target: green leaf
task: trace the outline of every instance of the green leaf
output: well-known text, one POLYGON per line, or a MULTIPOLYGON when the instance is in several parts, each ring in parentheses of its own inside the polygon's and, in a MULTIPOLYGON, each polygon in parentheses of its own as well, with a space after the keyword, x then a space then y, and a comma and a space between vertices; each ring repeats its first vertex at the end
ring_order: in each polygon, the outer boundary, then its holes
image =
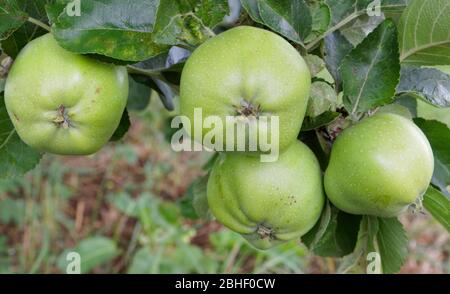
MULTIPOLYGON (((332 25, 339 27, 341 27, 354 19, 355 19, 362 15, 366 14, 369 7, 373 2, 373 0, 348 0, 344 1, 340 0, 326 0, 327 5, 330 7, 332 14, 332 25)), ((393 13, 397 13, 402 11, 407 5, 408 0, 381 0, 380 6, 380 10, 384 12, 393 13)))
POLYGON ((435 164, 432 182, 435 186, 439 186, 440 190, 450 196, 448 189, 450 185, 450 151, 449 147, 450 137, 450 129, 443 123, 433 120, 427 120, 420 118, 415 118, 414 121, 417 124, 427 137, 433 150, 434 160, 435 164))
POLYGON ((272 30, 284 36, 290 40, 299 44, 303 44, 303 41, 308 37, 311 32, 312 26, 312 17, 309 8, 303 0, 284 0, 280 1, 270 0, 241 0, 242 5, 253 20, 268 27, 272 30))
POLYGON ((155 263, 159 262, 159 256, 155 256, 148 247, 141 247, 134 255, 130 266, 128 269, 128 274, 151 274, 155 263))
MULTIPOLYGON (((83 54, 90 53, 94 53, 110 57, 121 60, 132 61, 137 61, 144 60, 167 50, 167 47, 155 44, 153 32, 157 16, 159 1, 155 0, 143 0, 139 1, 125 0, 82 0, 80 16, 75 17, 70 15, 64 11, 55 19, 52 28, 53 33, 60 45, 70 51, 83 54)), ((48 10, 50 10, 54 7, 50 4, 48 10)))
POLYGON ((450 2, 447 0, 412 0, 402 16, 399 25, 400 59, 403 63, 418 65, 443 65, 450 64, 450 16, 450 2))
POLYGON ((211 215, 208 204, 207 199, 206 189, 208 180, 208 174, 196 180, 191 184, 183 198, 179 202, 182 213, 184 217, 191 219, 196 219, 200 218, 205 219, 210 219, 211 215))
POLYGON ((75 4, 72 0, 56 0, 52 1, 50 0, 48 4, 46 5, 45 9, 50 23, 52 24, 56 22, 58 17, 63 13, 65 13, 66 9, 65 11, 66 6, 70 3, 74 3, 75 4))
POLYGON ((192 185, 193 200, 192 204, 194 208, 196 213, 200 218, 205 219, 211 219, 211 212, 210 212, 208 203, 207 198, 207 184, 209 176, 207 175, 206 175, 195 181, 192 185))
POLYGON ((9 118, 4 102, 3 95, 0 95, 0 179, 6 178, 10 178, 23 175, 23 174, 32 169, 39 163, 41 157, 40 153, 24 144, 17 134, 9 118))
POLYGON ((354 114, 360 112, 365 112, 373 108, 393 101, 395 90, 399 80, 400 71, 400 67, 398 59, 398 51, 397 34, 395 24, 389 20, 385 20, 361 43, 355 48, 344 58, 340 71, 343 80, 344 96, 344 104, 349 113, 354 114))
POLYGON ((190 1, 178 0, 176 1, 161 1, 158 10, 158 18, 155 27, 155 42, 164 45, 183 45, 189 47, 196 47, 215 34, 211 29, 221 22, 228 11, 227 0, 196 0, 190 1))
POLYGON ((0 11, 0 40, 6 39, 16 30, 26 22, 27 18, 27 14, 21 10, 18 1, 14 0, 5 0, 1 2, 0 11))
POLYGON ((402 67, 401 71, 400 82, 396 90, 399 95, 408 94, 440 107, 450 107, 450 75, 447 74, 437 69, 429 68, 402 67))
POLYGON ((111 141, 113 142, 121 140, 129 130, 131 124, 129 116, 128 111, 129 110, 125 109, 122 116, 118 127, 115 131, 110 140, 111 141))
POLYGON ((383 273, 390 274, 399 272, 406 259, 408 253, 407 251, 408 239, 404 230, 403 225, 399 222, 397 218, 378 218, 378 231, 376 237, 376 244, 380 254, 383 273))
POLYGON ((422 204, 427 210, 437 221, 441 223, 448 232, 450 232, 450 201, 447 197, 431 186, 430 186, 424 195, 422 204))
POLYGON ((97 237, 93 237, 83 240, 74 248, 70 250, 66 250, 59 256, 58 261, 58 267, 62 272, 66 272, 66 269, 70 262, 66 260, 68 252, 75 252, 80 255, 81 267, 81 273, 89 273, 93 269, 106 263, 111 261, 120 253, 116 243, 112 240, 108 238, 99 236, 97 237))
POLYGON ((330 9, 327 4, 322 3, 318 3, 314 2, 309 5, 311 13, 312 20, 311 31, 309 35, 305 41, 306 43, 318 37, 324 33, 328 28, 331 22, 331 13, 330 9))
POLYGON ((311 84, 310 97, 308 103, 306 115, 313 118, 318 116, 327 111, 334 111, 339 106, 338 99, 337 95, 335 91, 327 82, 318 81, 311 84))
POLYGON ((164 82, 157 78, 152 78, 148 76, 144 75, 136 74, 131 75, 135 81, 149 86, 149 87, 157 92, 161 101, 166 109, 169 111, 173 111, 175 107, 174 100, 175 96, 176 96, 178 91, 178 87, 164 82))
POLYGON ((129 79, 129 95, 127 105, 127 109, 131 111, 140 111, 146 108, 150 102, 151 90, 150 86, 143 83, 136 82, 134 78, 130 74, 129 79))
POLYGON ((340 116, 341 114, 337 112, 331 111, 327 111, 315 117, 305 117, 301 130, 303 132, 308 131, 322 127, 330 124, 337 120, 340 116))
POLYGON ((24 200, 20 199, 15 200, 10 198, 5 199, 0 201, 0 222, 5 225, 11 223, 19 225, 23 224, 25 219, 26 213, 25 203, 24 200))
POLYGON ((316 77, 318 73, 322 71, 325 67, 325 63, 319 56, 311 54, 307 54, 309 55, 304 56, 304 59, 307 64, 310 71, 312 77, 316 77))
POLYGON ((189 13, 177 15, 173 17, 171 21, 163 30, 159 31, 155 38, 155 42, 166 45, 182 45, 188 47, 194 47, 206 41, 206 40, 214 35, 210 30, 210 29, 203 25, 201 19, 197 17, 194 13, 189 12, 189 13))
MULTIPOLYGON (((46 30, 34 24, 25 21, 30 17, 45 23, 47 22, 47 18, 45 9, 45 5, 52 0, 37 0, 33 1, 23 0, 16 0, 12 1, 6 1, 11 3, 14 2, 21 16, 20 17, 23 21, 22 25, 16 28, 8 37, 1 41, 2 48, 10 57, 15 58, 22 48, 31 40, 48 32, 46 30)), ((0 23, 2 23, 1 19, 0 23)))
POLYGON ((265 25, 289 39, 297 43, 302 44, 302 41, 311 33, 312 19, 311 14, 308 7, 303 0, 266 0, 264 1, 258 1, 258 6, 260 15, 263 20, 265 25))
POLYGON ((322 256, 329 256, 340 257, 349 254, 354 250, 357 239, 358 231, 360 224, 361 216, 351 215, 339 210, 328 203, 327 204, 318 223, 307 234, 302 237, 302 240, 309 249, 317 255, 322 256))
MULTIPOLYGON (((344 1, 340 0, 326 0, 326 3, 331 11, 332 19, 331 23, 332 27, 328 29, 325 33, 308 43, 307 49, 310 50, 316 46, 321 40, 330 34, 337 31, 361 16, 366 14, 375 2, 372 0, 348 0, 344 1)), ((380 11, 392 14, 401 12, 406 6, 407 0, 381 0, 381 3, 379 7, 380 11)))
POLYGON ((349 23, 342 27, 340 31, 345 38, 354 46, 355 46, 362 42, 368 34, 369 34, 385 19, 383 15, 377 16, 369 16, 365 14, 357 18, 353 21, 349 23))
POLYGON ((241 0, 241 3, 244 8, 251 18, 256 22, 262 24, 264 24, 264 22, 261 17, 259 12, 258 1, 259 0, 241 0))
POLYGON ((346 55, 353 49, 353 45, 338 31, 337 31, 325 37, 324 48, 325 58, 324 58, 327 68, 334 79, 338 90, 341 88, 342 80, 339 70, 343 60, 346 55))
POLYGON ((345 256, 338 269, 338 273, 346 273, 351 271, 362 272, 366 272, 368 266, 367 261, 368 254, 373 252, 378 253, 381 261, 381 267, 380 272, 388 274, 399 272, 406 259, 408 240, 402 225, 396 218, 379 218, 371 216, 363 216, 358 234, 358 240, 354 251, 350 254, 345 256))
POLYGON ((181 73, 184 66, 186 60, 190 56, 191 52, 185 49, 175 46, 173 46, 168 52, 138 63, 133 65, 138 68, 143 69, 150 73, 154 73, 155 75, 160 74, 169 82, 175 85, 179 85, 181 77, 181 73))
POLYGON ((193 202, 194 196, 192 185, 181 199, 179 199, 178 204, 180 208, 182 216, 186 218, 195 220, 199 218, 193 206, 193 202))

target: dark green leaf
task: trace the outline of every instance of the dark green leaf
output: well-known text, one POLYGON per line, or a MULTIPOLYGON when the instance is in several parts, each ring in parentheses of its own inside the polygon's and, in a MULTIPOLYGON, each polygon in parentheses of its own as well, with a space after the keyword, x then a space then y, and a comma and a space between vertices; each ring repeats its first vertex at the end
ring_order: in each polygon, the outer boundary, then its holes
POLYGON ((399 222, 397 218, 378 218, 378 231, 376 237, 376 241, 381 259, 383 273, 390 274, 399 272, 407 256, 407 251, 408 239, 404 230, 403 225, 399 222))
POLYGON ((342 27, 340 31, 345 38, 354 46, 358 45, 358 44, 364 40, 366 36, 374 30, 384 19, 384 15, 376 16, 369 16, 365 14, 357 18, 351 22, 342 27))
POLYGON ((289 39, 297 43, 302 44, 303 40, 311 33, 312 17, 308 7, 303 0, 260 0, 258 3, 259 13, 265 25, 289 39))
MULTIPOLYGON (((45 9, 50 23, 52 24, 56 22, 58 17, 62 14, 65 13, 65 9, 68 4, 70 3, 77 4, 72 0, 54 0, 56 1, 51 1, 46 5, 45 9)), ((75 8, 74 6, 72 9, 75 8)))
POLYGON ((336 83, 337 88, 339 91, 342 83, 342 81, 339 70, 341 65, 344 58, 353 48, 352 44, 338 31, 336 31, 325 38, 324 48, 325 54, 325 58, 324 58, 327 68, 334 79, 336 83))
POLYGON ((18 1, 14 0, 3 0, 0 6, 0 40, 6 39, 16 30, 25 23, 27 18, 27 14, 21 10, 18 1))
POLYGON ((221 23, 229 11, 228 2, 227 0, 197 0, 196 5, 192 8, 195 14, 201 19, 203 24, 208 27, 213 28, 220 23, 221 23))
POLYGON ((450 232, 450 201, 447 197, 431 186, 430 186, 426 192, 424 196, 422 204, 433 217, 444 226, 447 231, 450 232))
POLYGON ((311 30, 310 34, 305 41, 306 43, 322 35, 328 28, 331 22, 331 13, 329 8, 327 4, 321 3, 314 3, 309 6, 310 8, 312 20, 311 30))
POLYGON ((131 125, 129 115, 127 109, 125 109, 121 118, 121 120, 118 127, 115 131, 110 140, 114 142, 122 139, 128 131, 131 125))
MULTIPOLYGON (((332 15, 332 25, 339 27, 362 15, 366 14, 371 5, 375 1, 371 0, 326 0, 327 5, 330 7, 332 15)), ((400 13, 407 5, 408 0, 381 0, 380 7, 380 11, 391 13, 400 13)))
POLYGON ((182 45, 191 47, 195 47, 214 35, 212 28, 222 21, 224 17, 228 12, 227 0, 190 0, 192 1, 179 0, 175 1, 161 1, 158 10, 158 18, 155 27, 155 41, 160 44, 167 45, 182 45))
POLYGON ((175 109, 174 99, 176 95, 176 94, 171 86, 170 86, 166 83, 158 79, 153 79, 154 83, 158 86, 155 88, 151 88, 158 92, 159 96, 160 99, 164 106, 167 110, 172 111, 175 109))
POLYGON ((421 129, 427 137, 433 150, 435 165, 432 183, 440 188, 442 192, 443 192, 450 196, 448 189, 450 182, 450 150, 449 146, 450 138, 450 129, 444 124, 440 122, 432 120, 425 120, 421 118, 415 118, 414 121, 421 129))
POLYGON ((403 95, 403 96, 396 98, 395 103, 396 103, 403 106, 407 108, 412 116, 415 117, 417 116, 417 104, 418 100, 413 97, 409 97, 408 95, 403 95))
POLYGON ((181 14, 174 16, 171 21, 163 30, 159 31, 155 37, 155 42, 165 45, 182 45, 188 47, 195 47, 206 41, 210 37, 214 36, 213 32, 207 27, 203 25, 202 20, 193 13, 189 12, 190 13, 181 14))
POLYGON ((317 158, 319 162, 321 169, 324 170, 327 168, 329 160, 329 146, 324 140, 321 134, 314 130, 309 131, 302 131, 299 135, 299 139, 311 149, 317 158))
POLYGON ((450 35, 449 31, 450 25, 450 4, 448 0, 412 0, 403 14, 399 24, 400 60, 404 63, 418 65, 445 65, 450 64, 450 35))
POLYGON ((401 71, 400 82, 397 88, 397 93, 401 95, 407 93, 422 99, 430 103, 440 107, 450 107, 450 75, 447 74, 437 69, 429 68, 402 67, 401 71))
MULTIPOLYGON (((159 1, 155 0, 143 0, 139 1, 125 0, 82 0, 80 16, 74 17, 65 12, 61 13, 54 21, 52 31, 61 46, 71 51, 78 53, 95 53, 121 60, 134 61, 145 60, 168 49, 164 46, 154 44, 154 36, 153 32, 157 16, 159 1)), ((53 7, 49 5, 49 11, 53 7)))
MULTIPOLYGON (((34 24, 26 22, 11 34, 6 39, 1 42, 2 47, 5 52, 6 53, 13 58, 15 58, 23 47, 30 41, 35 38, 36 38, 48 32, 46 30, 34 24)), ((14 0, 23 15, 25 21, 29 16, 46 24, 47 20, 45 9, 45 5, 52 0, 38 0, 34 1, 24 0, 14 0)))
POLYGON ((327 204, 318 223, 314 227, 314 228, 301 238, 302 240, 308 247, 312 251, 317 255, 322 256, 329 256, 340 257, 351 253, 355 247, 356 242, 361 219, 361 216, 353 215, 348 214, 339 210, 333 206, 327 204))
POLYGON ((24 143, 21 140, 17 134, 9 118, 4 102, 3 95, 0 95, 0 179, 5 178, 11 178, 16 176, 20 176, 32 169, 38 164, 41 158, 41 154, 35 150, 30 148, 24 143))
POLYGON ((264 23, 260 15, 258 5, 258 1, 256 0, 241 0, 241 3, 244 8, 251 18, 256 22, 261 24, 265 24, 264 23))
POLYGON ((208 174, 194 181, 190 186, 184 197, 180 200, 181 210, 183 216, 191 219, 196 219, 200 218, 205 219, 210 219, 211 215, 208 204, 207 199, 206 189, 208 180, 208 174))
POLYGON ((305 117, 301 130, 302 132, 311 130, 316 129, 329 124, 335 121, 340 115, 340 113, 332 111, 327 111, 323 113, 316 117, 305 117))
POLYGON ((164 82, 157 78, 152 78, 146 75, 140 74, 133 74, 132 76, 135 81, 149 86, 149 87, 157 92, 161 101, 166 109, 170 111, 174 110, 175 106, 174 103, 174 99, 177 94, 176 90, 174 85, 170 85, 164 82))
POLYGON ((129 95, 127 105, 127 109, 131 111, 140 111, 146 108, 150 102, 151 90, 150 86, 144 83, 140 83, 136 82, 134 78, 130 74, 129 79, 129 95))
POLYGON ((307 64, 310 71, 312 77, 316 77, 318 73, 322 71, 325 67, 325 63, 319 56, 311 54, 307 54, 309 55, 304 56, 304 59, 307 64))
POLYGON ((340 71, 343 80, 344 96, 344 104, 349 113, 354 114, 367 111, 372 108, 388 103, 392 101, 395 93, 395 89, 399 81, 400 69, 397 36, 395 24, 389 20, 385 20, 361 43, 355 48, 344 58, 340 71))
POLYGON ((189 219, 193 219, 194 220, 199 218, 198 214, 194 208, 193 204, 194 198, 193 185, 192 183, 183 197, 179 199, 178 204, 180 208, 182 216, 189 219))
POLYGON ((306 115, 312 118, 316 117, 327 111, 335 111, 339 107, 340 107, 337 95, 335 91, 328 83, 321 81, 317 81, 311 84, 310 97, 308 103, 306 115))

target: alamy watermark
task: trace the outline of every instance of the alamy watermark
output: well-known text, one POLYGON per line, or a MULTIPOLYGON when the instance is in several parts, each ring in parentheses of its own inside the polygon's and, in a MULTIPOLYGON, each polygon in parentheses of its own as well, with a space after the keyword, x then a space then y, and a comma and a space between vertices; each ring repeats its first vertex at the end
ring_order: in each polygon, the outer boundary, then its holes
POLYGON ((66 268, 66 273, 69 274, 80 274, 81 272, 81 257, 79 253, 75 252, 68 252, 66 256, 67 265, 66 268))
POLYGON ((73 17, 78 16, 76 17, 81 16, 81 0, 73 0, 66 5, 66 11, 67 15, 73 17))
POLYGON ((172 119, 171 128, 178 128, 183 127, 174 133, 171 140, 171 145, 173 150, 178 152, 183 151, 201 151, 206 150, 210 151, 245 152, 259 152, 261 162, 273 162, 277 160, 279 155, 279 116, 227 116, 223 117, 219 116, 209 116, 203 117, 203 113, 202 108, 194 108, 193 122, 186 116, 177 116, 172 119), (187 132, 191 132, 190 136, 187 132))
POLYGON ((382 272, 381 257, 379 253, 377 252, 369 252, 366 259, 367 260, 367 264, 366 273, 369 274, 381 274, 382 272))

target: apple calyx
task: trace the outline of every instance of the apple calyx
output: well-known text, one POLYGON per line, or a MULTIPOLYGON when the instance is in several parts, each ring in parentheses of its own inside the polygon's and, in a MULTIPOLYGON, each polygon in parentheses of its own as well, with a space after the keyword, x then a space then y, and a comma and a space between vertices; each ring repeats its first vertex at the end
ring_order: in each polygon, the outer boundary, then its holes
POLYGON ((63 129, 67 129, 72 126, 67 109, 64 105, 60 105, 57 110, 57 114, 54 120, 53 121, 58 127, 62 127, 63 129))
POLYGON ((259 104, 256 106, 250 102, 246 100, 242 100, 240 105, 236 106, 234 106, 236 109, 237 115, 238 115, 246 117, 254 117, 258 118, 262 111, 261 107, 259 104))
POLYGON ((260 237, 262 239, 270 238, 268 239, 273 240, 275 239, 274 233, 274 231, 273 229, 266 226, 262 224, 258 224, 256 232, 260 237))

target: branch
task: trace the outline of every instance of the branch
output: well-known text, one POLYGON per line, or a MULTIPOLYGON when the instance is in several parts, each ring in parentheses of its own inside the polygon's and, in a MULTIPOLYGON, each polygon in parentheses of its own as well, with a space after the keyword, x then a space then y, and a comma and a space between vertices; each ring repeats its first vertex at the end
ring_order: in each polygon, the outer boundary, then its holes
POLYGON ((31 17, 28 17, 27 21, 36 25, 50 32, 51 31, 51 27, 44 23, 39 20, 36 19, 31 17))

